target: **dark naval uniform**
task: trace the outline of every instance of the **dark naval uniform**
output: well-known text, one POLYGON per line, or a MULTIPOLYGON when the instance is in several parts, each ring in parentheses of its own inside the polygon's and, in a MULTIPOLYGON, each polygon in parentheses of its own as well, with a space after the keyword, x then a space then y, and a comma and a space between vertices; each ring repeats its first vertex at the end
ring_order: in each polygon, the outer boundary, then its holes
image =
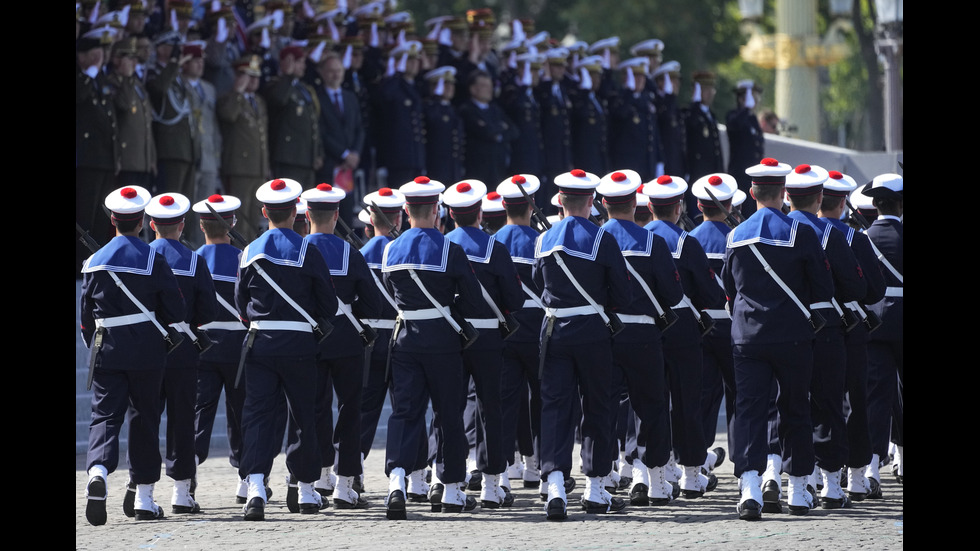
MULTIPOLYGON (((76 138, 75 175, 76 220, 88 229, 96 240, 101 242, 109 239, 115 234, 110 222, 102 213, 101 202, 116 186, 115 172, 120 165, 120 154, 117 136, 117 123, 110 90, 104 74, 100 71, 94 79, 90 77, 76 66, 76 138)), ((76 270, 89 254, 80 242, 76 247, 76 270)))
POLYGON ((603 101, 593 91, 575 90, 571 97, 573 106, 570 113, 572 144, 572 158, 574 166, 583 170, 597 174, 605 174, 609 165, 608 144, 608 130, 607 109, 603 101))
POLYGON ((377 131, 378 143, 379 165, 387 167, 389 175, 389 184, 398 186, 423 173, 426 168, 426 132, 422 99, 416 84, 405 79, 404 75, 400 73, 381 81, 378 91, 378 102, 381 107, 380 122, 384 126, 377 131))
POLYGON ((515 173, 531 174, 538 176, 543 174, 542 156, 543 152, 543 139, 541 125, 541 108, 534 95, 532 88, 526 86, 514 85, 501 99, 501 104, 505 112, 517 129, 517 138, 511 144, 510 172, 515 173))
POLYGON ((638 172, 642 181, 649 181, 657 176, 657 164, 663 160, 662 144, 657 123, 657 111, 650 94, 645 92, 633 92, 624 88, 610 104, 609 143, 609 153, 611 166, 621 168, 627 168, 638 172))
MULTIPOLYGON (((751 185, 751 178, 745 173, 746 169, 758 163, 765 155, 765 139, 756 115, 752 110, 743 107, 728 112, 726 116, 727 135, 729 144, 729 154, 728 173, 736 178, 739 188, 748 195, 751 185)), ((752 201, 747 201, 741 206, 742 214, 747 217, 755 212, 756 204, 752 201)))
POLYGON ((554 213, 555 209, 549 200, 558 190, 551 180, 555 175, 571 170, 573 166, 570 114, 573 105, 563 85, 553 81, 541 81, 536 91, 537 98, 540 105, 541 121, 541 137, 543 145, 542 172, 546 178, 542 183, 543 188, 539 194, 539 206, 545 213, 554 213))
MULTIPOLYGON (((425 149, 426 173, 431 179, 442 182, 458 182, 464 178, 464 158, 465 136, 462 122, 450 101, 437 98, 430 98, 425 101, 424 111, 425 123, 425 149)), ((390 183, 398 185, 399 181, 390 183)))
POLYGON ((242 422, 244 450, 239 471, 242 479, 251 474, 270 472, 275 455, 279 452, 281 444, 275 441, 277 409, 281 395, 285 392, 296 443, 287 450, 286 467, 300 482, 313 482, 320 477, 321 466, 315 429, 316 357, 318 346, 307 320, 292 306, 260 275, 256 266, 260 267, 298 304, 315 320, 330 319, 337 310, 336 298, 325 260, 320 252, 291 230, 274 228, 264 233, 242 252, 236 289, 236 304, 241 317, 257 330, 253 346, 247 353, 244 373, 246 393, 242 422))
MULTIPOLYGON (((717 123, 717 119, 709 109, 699 102, 694 102, 684 112, 687 159, 686 165, 688 176, 688 181, 695 181, 703 176, 713 173, 724 172, 723 160, 717 123)), ((685 196, 688 214, 698 213, 697 202, 689 189, 685 196)))
POLYGON ((686 161, 686 133, 685 122, 677 102, 676 94, 659 94, 655 96, 654 103, 657 109, 657 124, 663 150, 664 174, 687 174, 686 161))
POLYGON ((460 105, 459 113, 464 125, 466 145, 464 159, 465 177, 479 180, 485 183, 499 182, 507 176, 512 143, 518 136, 517 129, 501 108, 492 102, 482 107, 471 100, 460 105))
POLYGON ((155 77, 150 79, 146 86, 151 98, 155 112, 154 137, 158 158, 157 192, 177 192, 189 197, 194 197, 196 166, 200 159, 200 140, 199 127, 194 119, 189 90, 180 73, 180 67, 176 61, 170 61, 155 77))
POLYGON ((270 165, 276 177, 293 179, 304 185, 314 185, 315 159, 323 157, 323 147, 319 130, 320 105, 315 92, 310 86, 300 80, 287 76, 280 76, 271 80, 262 91, 268 109, 269 129, 269 149, 270 165))

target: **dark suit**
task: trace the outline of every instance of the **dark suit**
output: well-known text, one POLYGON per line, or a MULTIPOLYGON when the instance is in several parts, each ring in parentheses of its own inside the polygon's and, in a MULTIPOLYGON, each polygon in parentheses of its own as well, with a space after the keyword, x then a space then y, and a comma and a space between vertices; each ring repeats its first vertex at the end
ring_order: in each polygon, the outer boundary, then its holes
MULTIPOLYGON (((464 157, 464 131, 462 122, 452 104, 447 100, 430 99, 425 102, 424 112, 425 120, 426 154, 426 174, 432 179, 450 185, 463 179, 464 175, 463 161, 464 157)), ((390 184, 397 185, 396 181, 390 184)))
POLYGON ((339 89, 342 100, 342 112, 339 112, 326 88, 321 87, 317 91, 317 97, 321 106, 319 128, 324 151, 324 160, 323 165, 315 177, 318 182, 334 183, 334 171, 343 161, 344 151, 357 153, 361 151, 365 137, 358 100, 354 93, 347 90, 339 89))
MULTIPOLYGON (((500 99, 504 110, 514 123, 519 133, 518 137, 512 144, 512 153, 510 165, 510 172, 514 173, 531 174, 538 176, 544 175, 542 162, 543 144, 541 125, 541 108, 530 87, 520 86, 514 86, 500 99)), ((496 185, 495 182, 488 185, 496 185)))
POLYGON ((389 173, 389 184, 393 187, 400 185, 423 173, 426 167, 426 138, 422 99, 416 84, 405 79, 402 73, 382 80, 379 86, 378 93, 381 116, 380 120, 384 122, 384 128, 377 133, 378 145, 379 163, 387 168, 389 173))

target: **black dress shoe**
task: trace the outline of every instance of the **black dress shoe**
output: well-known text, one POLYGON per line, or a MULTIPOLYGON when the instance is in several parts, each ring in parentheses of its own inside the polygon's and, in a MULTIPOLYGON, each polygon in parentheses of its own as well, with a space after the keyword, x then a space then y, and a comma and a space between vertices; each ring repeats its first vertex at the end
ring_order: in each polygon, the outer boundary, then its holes
POLYGON ((547 520, 563 520, 567 519, 567 509, 565 501, 559 498, 554 498, 546 505, 546 516, 547 520))
POLYGON ((676 499, 680 496, 681 490, 678 482, 668 482, 671 486, 672 490, 672 499, 676 499))
POLYGON ((718 479, 716 475, 712 473, 705 473, 708 478, 708 482, 705 491, 708 492, 713 491, 717 487, 718 483, 718 479))
POLYGON ((172 504, 172 512, 176 514, 191 514, 200 513, 201 511, 200 505, 196 501, 192 501, 193 505, 188 506, 186 505, 180 505, 172 504))
POLYGON ((273 491, 271 487, 269 487, 266 483, 265 487, 266 495, 266 502, 270 501, 271 500, 273 495, 273 491))
POLYGON ((443 503, 442 512, 451 513, 469 512, 474 510, 477 505, 476 499, 471 496, 466 496, 464 505, 443 503))
POLYGON ((617 513, 622 511, 626 509, 627 505, 626 500, 620 497, 614 496, 611 499, 608 512, 613 513, 617 513))
POLYGON ((320 488, 315 488, 315 490, 321 497, 322 502, 321 509, 325 509, 330 507, 330 499, 332 495, 332 491, 320 488))
POLYGON ((290 477, 287 483, 286 505, 289 512, 294 514, 300 512, 300 508, 298 498, 298 483, 294 478, 290 477))
POLYGON ((248 521, 260 521, 264 520, 264 510, 265 502, 259 497, 253 497, 247 504, 244 510, 244 519, 248 521))
POLYGON ((526 489, 530 489, 539 488, 541 483, 539 482, 541 481, 535 481, 523 480, 523 487, 526 489))
POLYGON ((431 507, 431 512, 441 512, 442 508, 442 498, 444 494, 444 485, 440 483, 431 485, 428 497, 431 507))
POLYGON ((343 499, 335 498, 333 502, 334 507, 339 510, 360 509, 364 509, 368 507, 368 501, 364 497, 359 495, 356 501, 352 503, 343 499))
POLYGON ((782 513, 783 511, 779 499, 780 493, 779 484, 776 480, 769 480, 764 483, 762 488, 763 502, 761 512, 768 513, 782 513))
POLYGON ((482 472, 474 470, 470 472, 470 479, 467 485, 467 490, 472 491, 482 491, 482 472))
POLYGON ((603 514, 611 510, 610 505, 603 502, 594 502, 582 498, 581 504, 586 513, 591 514, 603 514))
POLYGON ((95 476, 88 482, 87 491, 86 518, 91 525, 98 526, 106 524, 107 520, 106 505, 107 493, 106 482, 104 478, 100 476, 95 476))
POLYGON ((148 510, 142 509, 135 509, 135 520, 155 520, 164 518, 164 512, 162 508, 154 502, 152 505, 153 509, 148 510))
POLYGON ((883 499, 883 495, 879 481, 871 477, 868 478, 870 485, 870 490, 866 496, 866 499, 883 499))
POLYGON ((632 477, 622 476, 617 486, 617 490, 626 490, 631 486, 633 481, 632 477))
POLYGON ((323 507, 322 497, 320 503, 299 503, 299 512, 302 514, 315 514, 319 512, 323 507))
POLYGON ((429 501, 429 498, 427 494, 408 493, 408 501, 415 503, 424 503, 429 501))
POLYGON ((847 496, 837 499, 836 498, 824 497, 820 497, 821 507, 824 509, 830 509, 851 508, 852 506, 851 500, 847 496))
POLYGON ((716 454, 716 460, 712 468, 715 469, 719 467, 724 461, 726 457, 726 452, 724 448, 720 447, 715 447, 711 451, 716 454))
POLYGON ((136 485, 131 479, 127 484, 123 502, 123 511, 126 516, 130 518, 135 517, 135 505, 136 485))
POLYGON ((737 509, 739 515, 739 519, 744 520, 757 520, 762 518, 763 506, 756 501, 750 499, 738 504, 737 509))
POLYGON ((501 505, 504 507, 511 507, 513 504, 515 499, 510 489, 503 486, 504 493, 505 491, 505 496, 503 501, 501 505))
POLYGON ((630 496, 630 504, 640 506, 648 506, 650 503, 650 499, 648 495, 649 488, 646 484, 638 483, 631 488, 629 498, 630 496))
POLYGON ((389 494, 389 495, 386 507, 386 517, 390 520, 406 520, 406 503, 404 493, 400 490, 395 490, 389 494))
POLYGON ((564 486, 566 495, 570 493, 574 490, 576 486, 576 482, 574 478, 570 477, 564 480, 564 486))
POLYGON ((354 477, 351 488, 360 495, 361 494, 365 493, 363 483, 360 477, 354 477))

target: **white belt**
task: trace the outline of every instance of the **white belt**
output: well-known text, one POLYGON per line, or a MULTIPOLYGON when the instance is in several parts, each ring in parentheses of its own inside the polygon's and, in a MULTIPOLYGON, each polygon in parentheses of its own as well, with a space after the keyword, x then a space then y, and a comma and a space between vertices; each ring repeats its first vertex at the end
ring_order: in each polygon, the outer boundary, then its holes
POLYGON ((399 312, 399 316, 404 320, 425 320, 440 319, 443 317, 439 310, 432 308, 427 309, 402 311, 399 312))
POLYGON ((584 306, 565 308, 546 308, 547 315, 551 317, 564 318, 587 315, 597 315, 597 310, 590 305, 584 306))
POLYGON ((361 322, 372 327, 376 329, 387 329, 391 330, 394 329, 395 320, 389 319, 362 319, 361 322))
POLYGON ((622 314, 618 314, 619 319, 624 323, 631 324, 640 324, 655 325, 656 322, 652 316, 644 315, 622 314))
POLYGON ((834 309, 834 305, 828 301, 822 301, 824 302, 810 303, 810 310, 819 309, 834 309))
POLYGON ((479 319, 473 318, 466 318, 466 321, 470 323, 474 328, 481 329, 495 329, 499 327, 500 321, 496 318, 479 319))
POLYGON ((731 318, 727 310, 723 309, 706 309, 701 312, 706 314, 710 317, 717 320, 726 320, 731 318))
POLYGON ((524 310, 525 309, 536 308, 540 309, 541 305, 536 301, 531 299, 526 299, 523 305, 524 310))
POLYGON ((141 313, 107 318, 95 319, 95 323, 96 327, 102 327, 109 328, 136 324, 151 321, 145 314, 141 313))
POLYGON ((904 289, 903 287, 886 287, 885 295, 883 296, 890 297, 903 297, 903 293, 904 289))
POLYGON ((249 328, 257 330, 282 330, 303 332, 312 333, 312 327, 308 322, 259 320, 257 321, 252 321, 249 328))
POLYGON ((200 329, 207 330, 212 330, 243 331, 246 329, 241 322, 233 321, 224 321, 220 322, 216 321, 200 326, 200 329))

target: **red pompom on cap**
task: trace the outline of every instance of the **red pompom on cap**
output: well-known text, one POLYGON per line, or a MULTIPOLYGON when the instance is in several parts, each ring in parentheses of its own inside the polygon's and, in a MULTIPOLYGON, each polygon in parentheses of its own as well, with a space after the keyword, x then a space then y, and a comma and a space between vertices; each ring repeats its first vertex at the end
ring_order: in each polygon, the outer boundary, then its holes
POLYGON ((776 159, 772 158, 765 158, 760 161, 760 164, 767 166, 778 166, 779 162, 776 159))
POLYGON ((804 173, 810 172, 811 168, 810 165, 806 164, 803 164, 799 165, 794 169, 797 174, 806 174, 804 173))
POLYGON ((130 187, 127 187, 120 190, 120 194, 127 199, 131 199, 136 198, 138 194, 136 190, 130 187))
POLYGON ((171 196, 167 195, 164 195, 159 198, 159 204, 163 205, 164 206, 170 206, 174 204, 174 200, 171 196))
POLYGON ((627 180, 627 176, 624 174, 620 172, 615 172, 611 175, 611 179, 615 182, 621 182, 625 180, 627 180))
POLYGON ((672 183, 672 179, 671 176, 667 175, 663 175, 659 177, 658 177, 656 181, 658 184, 665 185, 672 183))
POLYGON ((516 175, 511 178, 511 182, 517 184, 522 184, 526 183, 526 179, 524 176, 520 175, 516 175))
POLYGON ((466 182, 463 182, 456 185, 456 191, 460 193, 464 193, 469 192, 472 188, 470 184, 466 182))
POLYGON ((419 176, 414 179, 414 183, 422 184, 426 184, 430 182, 429 178, 425 176, 419 176))
POLYGON ((581 178, 586 176, 586 172, 584 170, 578 169, 573 169, 570 173, 573 177, 581 178))
POLYGON ((378 189, 378 194, 381 196, 385 196, 385 197, 394 195, 393 194, 392 190, 393 189, 386 187, 378 189))
POLYGON ((638 193, 643 193, 644 188, 645 184, 641 184, 637 190, 638 193))
POLYGON ((218 194, 213 194, 208 198, 208 202, 211 203, 219 203, 224 202, 224 199, 222 195, 218 194))
POLYGON ((332 191, 332 187, 330 184, 326 183, 322 183, 318 185, 317 185, 316 189, 320 191, 332 191))
POLYGON ((839 180, 843 179, 843 175, 842 173, 838 171, 832 170, 833 171, 829 171, 828 176, 830 179, 839 180))
POLYGON ((495 191, 491 191, 486 196, 488 200, 494 201, 499 200, 501 196, 495 191))
POLYGON ((713 175, 708 179, 708 184, 715 186, 721 185, 724 181, 719 177, 721 176, 713 175))
POLYGON ((278 191, 282 190, 286 188, 286 184, 283 180, 279 179, 275 179, 270 185, 271 189, 278 191))

